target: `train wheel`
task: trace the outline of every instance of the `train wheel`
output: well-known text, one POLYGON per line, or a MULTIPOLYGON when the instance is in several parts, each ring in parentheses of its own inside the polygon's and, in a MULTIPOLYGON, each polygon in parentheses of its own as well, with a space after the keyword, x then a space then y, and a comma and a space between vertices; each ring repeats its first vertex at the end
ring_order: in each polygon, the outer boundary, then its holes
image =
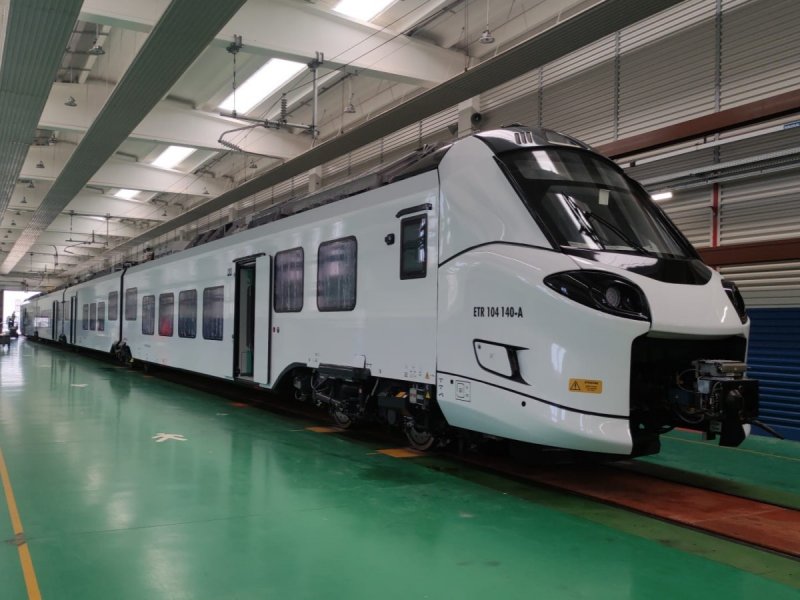
POLYGON ((434 435, 428 431, 420 429, 415 425, 411 425, 405 429, 406 436, 411 446, 415 449, 421 451, 426 451, 433 447, 436 442, 436 439, 434 435))
POLYGON ((333 419, 337 426, 343 429, 347 429, 351 427, 354 421, 347 415, 343 412, 338 410, 334 410, 331 414, 333 419))

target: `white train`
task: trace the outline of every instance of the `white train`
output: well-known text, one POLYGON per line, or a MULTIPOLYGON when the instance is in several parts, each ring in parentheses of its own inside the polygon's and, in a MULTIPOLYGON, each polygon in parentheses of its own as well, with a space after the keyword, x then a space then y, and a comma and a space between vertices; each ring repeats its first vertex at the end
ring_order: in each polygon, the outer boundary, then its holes
POLYGON ((739 445, 758 412, 758 382, 745 376, 744 365, 749 325, 742 299, 735 287, 701 262, 693 248, 637 183, 581 142, 549 130, 514 127, 477 134, 439 149, 424 150, 368 177, 284 205, 248 229, 163 258, 135 265, 31 300, 23 309, 24 334, 115 354, 124 360, 157 364, 274 389, 293 390, 297 398, 326 404, 342 427, 362 419, 377 419, 403 428, 412 444, 423 449, 458 435, 498 437, 541 445, 620 455, 657 453, 659 434, 677 425, 720 435, 720 444, 739 445))

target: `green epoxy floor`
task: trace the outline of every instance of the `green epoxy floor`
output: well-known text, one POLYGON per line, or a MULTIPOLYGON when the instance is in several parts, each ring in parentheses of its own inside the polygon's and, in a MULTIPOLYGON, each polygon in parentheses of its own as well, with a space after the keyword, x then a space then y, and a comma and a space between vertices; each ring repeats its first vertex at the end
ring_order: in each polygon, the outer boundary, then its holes
MULTIPOLYGON (((0 441, 43 599, 114 599, 491 598, 799 598, 800 574, 794 562, 612 508, 479 474, 436 470, 423 460, 402 460, 375 453, 379 446, 304 430, 310 423, 251 408, 235 408, 225 400, 81 356, 19 340, 0 354, 0 441), (159 433, 182 434, 187 441, 152 439, 159 433)), ((0 543, 0 598, 11 600, 28 598, 16 545, 0 543)), ((0 497, 0 541, 14 538, 5 498, 0 497)))

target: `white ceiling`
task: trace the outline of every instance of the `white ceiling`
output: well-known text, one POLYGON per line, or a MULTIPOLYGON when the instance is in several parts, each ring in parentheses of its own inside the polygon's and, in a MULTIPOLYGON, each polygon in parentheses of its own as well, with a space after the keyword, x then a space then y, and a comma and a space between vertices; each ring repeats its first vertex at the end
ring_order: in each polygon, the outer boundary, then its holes
MULTIPOLYGON (((81 189, 42 231, 28 224, 119 83, 129 76, 132 63, 170 3, 166 0, 85 0, 68 40, 39 120, 37 131, 0 218, 0 287, 17 288, 23 280, 30 286, 57 284, 66 271, 75 272, 84 257, 100 254, 156 225, 168 221, 255 176, 312 148, 312 138, 305 130, 257 128, 224 136, 244 151, 233 151, 218 141, 223 132, 253 123, 219 115, 218 104, 231 92, 234 55, 225 50, 236 34, 242 35, 243 47, 235 57, 239 85, 273 57, 306 62, 322 51, 318 125, 321 141, 330 139, 391 107, 453 77, 562 19, 572 10, 596 4, 602 0, 397 0, 369 23, 357 22, 335 12, 336 0, 248 0, 125 139, 81 189), (149 165, 170 143, 197 148, 196 152, 170 171, 149 165), (136 199, 126 201, 113 196, 121 188, 144 190, 136 199), (477 42, 487 25, 490 29, 496 40, 492 45, 477 42), (104 55, 87 52, 95 45, 103 46, 104 55), (351 100, 357 111, 351 115, 343 110, 351 100), (76 106, 65 105, 72 97, 76 106)), ((280 95, 287 94, 289 122, 310 124, 310 71, 306 69, 250 111, 247 116, 256 119, 278 119, 280 95)), ((1 0, 4 30, 10 9, 26 0, 1 0)))

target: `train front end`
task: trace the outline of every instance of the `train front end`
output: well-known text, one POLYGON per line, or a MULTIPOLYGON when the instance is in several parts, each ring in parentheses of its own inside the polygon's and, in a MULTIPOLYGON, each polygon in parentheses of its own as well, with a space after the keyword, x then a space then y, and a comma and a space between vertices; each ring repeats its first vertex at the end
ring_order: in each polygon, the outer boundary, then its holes
POLYGON ((510 128, 481 134, 455 145, 439 166, 442 189, 439 297, 439 403, 450 424, 525 442, 611 454, 642 455, 659 451, 659 435, 677 426, 701 431, 729 446, 741 444, 758 412, 758 382, 747 377, 745 363, 749 322, 737 287, 701 262, 695 250, 647 194, 617 166, 574 139, 546 130, 510 128))

